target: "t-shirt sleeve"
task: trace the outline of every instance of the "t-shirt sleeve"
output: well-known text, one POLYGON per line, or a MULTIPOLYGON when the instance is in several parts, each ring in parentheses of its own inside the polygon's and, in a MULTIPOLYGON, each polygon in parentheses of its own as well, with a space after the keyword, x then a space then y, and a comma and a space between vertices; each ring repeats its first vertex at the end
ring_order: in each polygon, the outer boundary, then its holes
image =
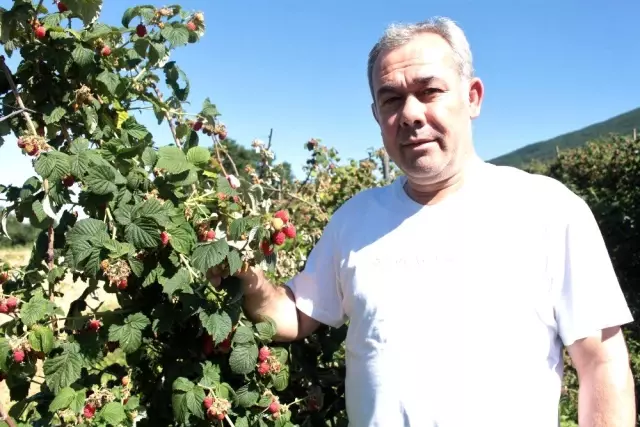
POLYGON ((303 313, 324 324, 335 327, 340 327, 347 321, 343 305, 343 298, 341 288, 339 271, 340 265, 339 250, 335 233, 335 218, 326 226, 321 237, 311 251, 303 270, 295 276, 286 284, 292 291, 295 297, 297 308, 303 313))
POLYGON ((632 315, 619 283, 609 254, 599 227, 589 206, 581 199, 575 196, 573 205, 567 212, 568 220, 564 230, 564 262, 558 282, 559 286, 556 296, 555 314, 560 336, 565 346, 569 346, 577 340, 598 334, 604 328, 623 325, 633 321, 632 315))

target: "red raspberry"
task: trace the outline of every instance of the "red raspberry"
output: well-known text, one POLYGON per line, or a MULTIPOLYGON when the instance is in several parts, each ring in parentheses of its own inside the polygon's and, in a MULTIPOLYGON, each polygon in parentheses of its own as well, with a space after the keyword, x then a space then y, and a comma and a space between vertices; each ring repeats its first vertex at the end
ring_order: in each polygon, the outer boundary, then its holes
POLYGON ((258 358, 259 361, 262 362, 266 361, 270 355, 270 350, 266 347, 262 347, 261 349, 260 347, 258 358))
POLYGON ((270 245, 270 242, 266 240, 263 240, 261 243, 261 249, 265 256, 266 255, 270 255, 273 253, 273 249, 270 245))
POLYGON ((210 335, 206 334, 204 338, 203 345, 203 353, 207 356, 211 355, 214 351, 215 349, 215 345, 213 339, 210 335))
POLYGON ((127 288, 128 284, 128 282, 126 278, 125 278, 121 280, 120 280, 117 285, 118 289, 123 290, 127 288))
POLYGON ((197 132, 197 131, 201 130, 202 126, 203 126, 203 122, 198 120, 192 124, 192 129, 197 132))
POLYGON ((101 50, 101 55, 105 57, 110 55, 111 53, 111 48, 108 46, 104 46, 101 50))
POLYGON ((38 146, 34 145, 28 149, 27 154, 31 156, 35 156, 39 153, 39 149, 38 146))
POLYGON ((6 282, 9 278, 9 273, 5 271, 4 272, 0 272, 0 284, 2 284, 6 282))
POLYGON ((186 26, 189 31, 194 31, 196 30, 196 26, 194 22, 192 21, 191 21, 187 23, 186 26))
POLYGON ((9 312, 8 306, 7 305, 5 301, 1 301, 3 302, 0 302, 0 313, 1 313, 5 314, 9 312))
POLYGON ((286 237, 290 239, 294 239, 296 236, 296 230, 293 224, 288 224, 281 230, 285 235, 286 237))
POLYGON ((46 28, 42 26, 38 26, 35 31, 35 36, 39 39, 44 39, 42 38, 46 37, 46 28))
POLYGON ((17 143, 17 144, 19 148, 23 148, 25 147, 25 143, 23 139, 22 138, 18 138, 17 143))
POLYGON ((204 398, 203 403, 205 408, 208 409, 213 405, 214 401, 213 397, 209 396, 208 396, 204 398))
POLYGON ((276 245, 281 245, 285 242, 286 236, 283 231, 277 231, 279 232, 275 232, 272 236, 272 242, 276 245))
POLYGON ((122 385, 126 387, 129 383, 130 381, 128 380, 130 380, 128 376, 124 376, 121 381, 122 385))
POLYGON ((25 355, 24 351, 21 349, 15 349, 13 352, 13 358, 16 363, 20 363, 24 361, 25 355))
POLYGON ((94 417, 96 411, 96 407, 94 405, 90 404, 86 404, 83 410, 83 414, 85 418, 93 418, 93 415, 94 417))
POLYGON ((288 223, 289 221, 289 216, 286 210, 280 210, 274 213, 274 217, 282 219, 282 220, 284 223, 288 223))
POLYGON ((74 184, 75 180, 75 178, 71 175, 66 175, 62 180, 63 185, 66 187, 70 187, 74 184))
POLYGON ((269 405, 268 409, 270 413, 274 414, 280 411, 280 405, 278 402, 274 401, 269 405))
POLYGON ((6 300, 6 305, 9 311, 14 311, 18 304, 18 302, 16 298, 12 296, 6 300))
POLYGON ((143 24, 139 24, 136 28, 136 33, 139 37, 143 37, 147 34, 147 30, 145 26, 143 24))
POLYGON ((167 246, 167 245, 169 242, 170 238, 169 234, 165 231, 163 231, 160 235, 162 246, 167 246))
POLYGON ((57 5, 57 7, 60 13, 62 13, 68 10, 67 6, 63 3, 62 2, 58 2, 57 5))
POLYGON ((211 229, 210 228, 207 232, 206 236, 206 240, 208 241, 212 241, 215 237, 215 231, 211 229))
POLYGON ((261 375, 265 375, 270 371, 270 367, 268 363, 266 362, 261 362, 258 367, 258 373, 261 375))
POLYGON ((91 319, 88 324, 89 329, 95 331, 99 330, 99 329, 102 325, 99 319, 91 319))

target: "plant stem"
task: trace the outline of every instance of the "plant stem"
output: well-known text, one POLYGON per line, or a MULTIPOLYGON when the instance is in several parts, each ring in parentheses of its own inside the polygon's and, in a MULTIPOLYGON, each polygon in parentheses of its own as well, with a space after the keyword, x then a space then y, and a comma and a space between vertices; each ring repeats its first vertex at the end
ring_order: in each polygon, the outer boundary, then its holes
MULTIPOLYGON (((37 134, 37 130, 23 102, 15 83, 12 78, 12 74, 5 62, 4 57, 0 57, 0 68, 1 66, 18 105, 23 111, 24 116, 30 131, 35 135, 37 134)), ((41 0, 40 4, 43 2, 41 0)))

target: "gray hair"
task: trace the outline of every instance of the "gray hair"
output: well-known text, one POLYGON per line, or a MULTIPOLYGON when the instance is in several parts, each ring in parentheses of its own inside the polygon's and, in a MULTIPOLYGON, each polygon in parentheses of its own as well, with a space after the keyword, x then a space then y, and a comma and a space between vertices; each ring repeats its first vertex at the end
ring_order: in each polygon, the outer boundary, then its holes
POLYGON ((374 65, 380 54, 385 51, 399 47, 409 42, 418 35, 425 33, 433 33, 438 35, 445 39, 451 47, 458 70, 460 78, 464 80, 468 80, 472 78, 474 72, 470 47, 465 35, 461 28, 451 19, 443 17, 435 17, 424 21, 413 24, 391 24, 387 28, 382 36, 369 53, 368 66, 368 78, 371 95, 375 99, 373 91, 373 71, 374 65))

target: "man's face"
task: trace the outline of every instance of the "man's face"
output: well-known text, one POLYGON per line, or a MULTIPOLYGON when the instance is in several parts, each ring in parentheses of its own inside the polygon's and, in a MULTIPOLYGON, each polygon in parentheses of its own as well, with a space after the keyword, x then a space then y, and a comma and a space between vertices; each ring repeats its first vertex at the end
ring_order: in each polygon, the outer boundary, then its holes
POLYGON ((373 88, 375 100, 371 108, 380 126, 384 145, 390 157, 414 183, 428 185, 446 179, 459 172, 461 164, 471 149, 471 120, 479 114, 483 91, 482 84, 478 78, 465 83, 460 79, 451 48, 445 40, 436 34, 427 33, 419 36, 404 46, 384 53, 378 58, 373 71, 373 88))

